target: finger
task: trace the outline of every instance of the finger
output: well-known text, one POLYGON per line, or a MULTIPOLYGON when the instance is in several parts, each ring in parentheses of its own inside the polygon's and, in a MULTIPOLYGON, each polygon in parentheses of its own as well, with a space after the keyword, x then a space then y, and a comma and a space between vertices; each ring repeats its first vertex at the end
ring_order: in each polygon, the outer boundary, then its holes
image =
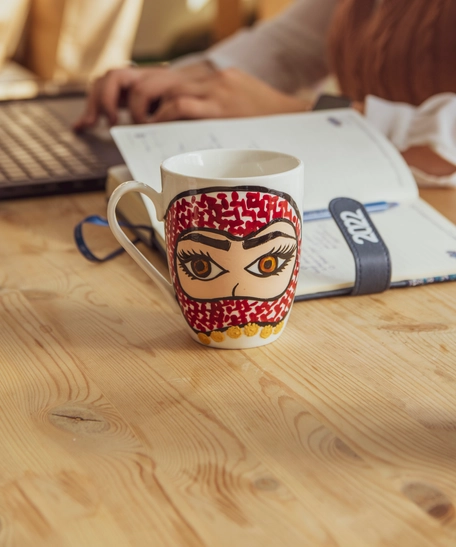
POLYGON ((179 83, 173 86, 166 92, 165 97, 167 99, 172 99, 181 96, 191 96, 199 98, 214 95, 216 83, 212 78, 206 78, 195 81, 188 81, 179 83))
POLYGON ((211 99, 186 96, 181 96, 164 102, 157 111, 148 121, 155 123, 161 122, 190 119, 195 119, 216 118, 221 116, 221 109, 217 103, 211 99))
POLYGON ((131 87, 127 103, 128 109, 135 123, 142 123, 146 122, 152 110, 158 108, 158 103, 162 97, 178 80, 181 76, 167 69, 161 69, 147 75, 139 80, 131 87))
POLYGON ((214 109, 211 97, 214 93, 211 93, 213 85, 212 82, 200 80, 202 81, 182 82, 168 89, 162 98, 162 103, 158 104, 156 111, 153 116, 147 114, 143 122, 170 121, 177 119, 194 119, 202 117, 214 117, 213 114, 214 109))
POLYGON ((73 130, 80 131, 93 126, 96 122, 98 118, 99 114, 97 105, 99 100, 100 87, 102 86, 102 78, 98 78, 93 84, 91 88, 88 93, 84 112, 81 116, 73 125, 73 130))
POLYGON ((128 68, 116 70, 108 72, 104 78, 103 84, 100 89, 99 96, 99 101, 97 105, 98 109, 105 113, 108 118, 111 125, 115 125, 117 123, 119 103, 122 90, 127 89, 133 85, 141 76, 141 75, 138 69, 132 67, 128 68))
POLYGON ((81 118, 72 127, 77 131, 83 130, 95 125, 101 115, 105 114, 113 126, 117 121, 117 110, 118 104, 122 90, 129 86, 129 82, 133 81, 139 77, 133 68, 128 68, 109 71, 103 76, 96 80, 89 91, 85 111, 81 118))
POLYGON ((144 123, 147 119, 151 104, 155 104, 157 100, 157 92, 155 88, 151 89, 146 89, 142 87, 135 87, 130 93, 127 102, 128 109, 132 118, 135 123, 144 123))

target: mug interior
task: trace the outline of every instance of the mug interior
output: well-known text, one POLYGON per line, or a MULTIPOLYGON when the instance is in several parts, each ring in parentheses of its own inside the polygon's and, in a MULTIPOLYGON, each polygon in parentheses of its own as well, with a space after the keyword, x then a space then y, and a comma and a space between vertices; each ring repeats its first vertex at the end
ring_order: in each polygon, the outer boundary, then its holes
POLYGON ((162 163, 162 168, 172 173, 189 177, 216 179, 246 178, 280 174, 293 170, 301 164, 300 160, 292 156, 273 151, 251 150, 214 149, 181 154, 167 159, 162 163))

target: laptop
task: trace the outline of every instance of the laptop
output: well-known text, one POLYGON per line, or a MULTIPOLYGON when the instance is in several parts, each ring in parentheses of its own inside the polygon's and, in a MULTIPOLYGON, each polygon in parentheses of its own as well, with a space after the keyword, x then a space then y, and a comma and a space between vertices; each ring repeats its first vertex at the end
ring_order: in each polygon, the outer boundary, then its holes
POLYGON ((106 133, 103 138, 95 132, 83 134, 75 134, 71 128, 73 123, 81 114, 85 106, 85 97, 83 92, 74 89, 58 90, 41 89, 34 98, 25 98, 0 101, 0 199, 17 198, 99 190, 104 190, 108 168, 124 162, 113 140, 106 133))

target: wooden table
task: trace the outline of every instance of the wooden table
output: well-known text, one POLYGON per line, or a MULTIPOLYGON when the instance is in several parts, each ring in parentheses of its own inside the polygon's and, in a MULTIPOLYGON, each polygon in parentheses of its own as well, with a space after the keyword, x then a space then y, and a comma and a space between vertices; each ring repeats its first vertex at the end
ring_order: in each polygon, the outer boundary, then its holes
MULTIPOLYGON (((198 345, 181 332, 179 317, 169 310, 154 285, 127 255, 105 264, 88 263, 74 247, 72 227, 86 215, 106 212, 102 194, 0 202, 0 547, 125 547, 130 546, 285 547, 412 547, 456 546, 456 283, 396 290, 369 297, 339 298, 297 303, 283 337, 273 345, 247 351, 216 351, 198 345)), ((456 191, 441 191, 422 194, 456 221, 456 191)), ((115 245, 109 231, 97 228, 87 234, 100 253, 115 245)))

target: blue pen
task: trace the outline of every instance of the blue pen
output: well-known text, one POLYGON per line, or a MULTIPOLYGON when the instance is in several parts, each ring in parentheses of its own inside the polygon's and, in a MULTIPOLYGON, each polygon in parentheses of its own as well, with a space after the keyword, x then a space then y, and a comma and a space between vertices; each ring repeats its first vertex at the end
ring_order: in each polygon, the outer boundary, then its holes
MULTIPOLYGON (((305 222, 326 219, 332 218, 328 209, 319 209, 321 210, 305 211, 303 213, 303 221, 305 222)), ((380 202, 375 202, 364 204, 364 206, 368 213, 378 212, 387 210, 394 207, 399 204, 395 202, 386 202, 382 201, 380 202)))

